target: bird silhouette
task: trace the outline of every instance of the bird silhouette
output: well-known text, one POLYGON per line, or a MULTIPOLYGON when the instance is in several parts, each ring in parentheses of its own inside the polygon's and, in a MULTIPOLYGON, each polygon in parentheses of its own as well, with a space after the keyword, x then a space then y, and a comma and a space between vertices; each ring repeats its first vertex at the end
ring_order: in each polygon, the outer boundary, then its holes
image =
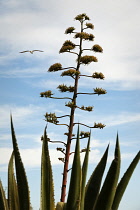
POLYGON ((45 52, 40 50, 35 50, 29 51, 31 50, 25 50, 27 51, 18 52, 21 53, 30 52, 32 54, 36 51, 41 52, 45 52))

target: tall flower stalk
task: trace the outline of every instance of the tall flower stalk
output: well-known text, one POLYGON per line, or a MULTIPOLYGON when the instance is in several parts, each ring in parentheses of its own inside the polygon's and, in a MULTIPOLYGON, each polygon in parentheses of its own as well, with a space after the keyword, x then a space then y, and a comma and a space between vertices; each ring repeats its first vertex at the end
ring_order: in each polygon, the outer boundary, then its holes
MULTIPOLYGON (((86 107, 84 106, 79 107, 77 104, 77 96, 80 94, 87 94, 91 95, 96 94, 100 95, 102 94, 106 94, 106 90, 105 90, 101 88, 95 88, 93 93, 78 93, 78 84, 80 77, 90 77, 96 79, 104 79, 104 75, 100 72, 94 72, 93 75, 82 75, 80 71, 81 64, 82 65, 87 65, 93 62, 97 62, 98 61, 96 57, 94 56, 89 55, 85 55, 85 51, 90 51, 102 53, 103 51, 102 47, 98 45, 94 45, 89 49, 84 49, 83 47, 83 43, 84 41, 88 41, 93 42, 94 40, 94 35, 90 33, 85 32, 85 30, 89 29, 94 30, 94 26, 91 22, 86 22, 90 20, 88 16, 85 14, 80 14, 75 17, 75 21, 76 20, 80 22, 80 32, 76 32, 74 27, 70 27, 66 29, 65 34, 72 34, 74 35, 74 39, 79 39, 79 44, 76 44, 69 40, 66 40, 63 44, 59 52, 60 53, 65 53, 63 52, 71 53, 75 54, 77 58, 76 61, 76 67, 69 67, 63 68, 61 64, 60 63, 56 63, 50 66, 51 67, 47 70, 50 72, 63 71, 61 75, 62 76, 69 76, 73 78, 74 80, 74 86, 68 86, 63 84, 58 86, 57 88, 62 92, 69 92, 74 94, 71 98, 65 97, 62 98, 54 97, 52 92, 50 90, 40 93, 40 96, 43 97, 57 99, 69 99, 71 100, 66 103, 66 106, 70 108, 70 115, 65 115, 58 118, 68 116, 70 117, 69 124, 66 124, 68 128, 65 156, 63 160, 64 164, 63 175, 61 195, 61 202, 65 202, 66 190, 67 181, 70 153, 71 143, 73 135, 73 128, 75 124, 81 124, 86 126, 90 128, 101 128, 105 127, 105 125, 101 123, 96 123, 91 127, 87 125, 80 123, 75 123, 74 120, 75 112, 76 108, 78 108, 85 111, 89 111, 89 112, 93 110, 93 107, 91 106, 86 107)), ((54 112, 49 114, 47 112, 45 116, 47 122, 53 123, 57 125, 60 125, 58 119, 54 112)))

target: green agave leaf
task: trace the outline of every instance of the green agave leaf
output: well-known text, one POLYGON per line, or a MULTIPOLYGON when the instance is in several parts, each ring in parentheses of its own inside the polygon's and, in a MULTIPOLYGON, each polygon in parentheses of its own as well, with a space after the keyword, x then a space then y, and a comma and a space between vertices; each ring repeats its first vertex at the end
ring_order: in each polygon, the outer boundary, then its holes
POLYGON ((140 151, 139 151, 131 163, 124 175, 120 181, 117 187, 113 203, 112 208, 112 210, 117 210, 119 206, 120 202, 122 198, 126 188, 133 173, 140 159, 140 151))
POLYGON ((93 172, 88 182, 86 187, 85 202, 84 210, 92 210, 96 203, 98 197, 101 184, 102 179, 106 165, 107 161, 109 145, 108 146, 105 152, 100 161, 93 172))
POLYGON ((81 205, 80 210, 84 210, 84 206, 85 192, 85 188, 86 180, 88 165, 89 156, 90 144, 90 140, 91 132, 90 134, 87 145, 87 150, 86 151, 84 160, 82 168, 82 177, 81 192, 81 205))
POLYGON ((107 175, 103 185, 100 193, 96 204, 94 208, 94 210, 102 210, 100 209, 106 210, 110 210, 112 205, 116 190, 118 180, 120 171, 120 149, 119 144, 118 133, 117 135, 116 144, 114 158, 110 167, 107 175))
POLYGON ((78 125, 77 139, 76 144, 74 157, 73 162, 71 176, 69 190, 68 197, 67 201, 66 210, 80 210, 81 191, 81 185, 82 175, 81 168, 80 157, 80 153, 79 136, 79 127, 78 125))
POLYGON ((53 179, 51 163, 49 153, 48 144, 48 140, 46 132, 46 128, 44 131, 44 135, 42 147, 41 167, 41 210, 53 210, 55 209, 54 194, 54 190, 53 179))
POLYGON ((30 201, 29 190, 28 183, 24 167, 20 154, 18 147, 18 146, 16 138, 14 129, 12 119, 12 115, 11 118, 11 129, 12 137, 13 147, 15 159, 16 176, 17 180, 18 192, 19 196, 20 210, 29 210, 30 208, 30 201))
POLYGON ((62 202, 58 202, 56 206, 56 210, 65 210, 66 204, 67 203, 62 202))
POLYGON ((13 152, 10 159, 8 167, 8 201, 9 209, 12 210, 18 210, 20 209, 19 202, 18 190, 17 185, 14 174, 14 169, 13 165, 14 157, 14 152, 13 152))
POLYGON ((5 194, 2 184, 1 179, 0 181, 0 210, 9 210, 8 205, 8 204, 5 194))

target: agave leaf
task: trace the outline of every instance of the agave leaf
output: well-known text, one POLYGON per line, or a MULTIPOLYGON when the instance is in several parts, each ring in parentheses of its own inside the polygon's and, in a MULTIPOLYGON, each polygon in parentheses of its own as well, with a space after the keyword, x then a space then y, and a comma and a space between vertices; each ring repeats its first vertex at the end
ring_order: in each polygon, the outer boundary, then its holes
POLYGON ((12 210, 18 210, 20 209, 19 202, 18 190, 17 185, 14 174, 13 159, 14 161, 14 152, 13 152, 10 159, 8 167, 8 201, 9 209, 12 210))
POLYGON ((11 129, 12 137, 13 147, 15 159, 15 164, 16 172, 17 182, 19 198, 20 208, 20 210, 29 210, 30 208, 30 201, 29 190, 28 183, 24 167, 20 154, 18 147, 17 141, 16 138, 14 129, 12 119, 12 115, 11 117, 11 129))
POLYGON ((46 132, 46 128, 44 131, 44 135, 42 147, 41 167, 41 210, 53 210, 55 209, 54 196, 54 190, 53 179, 51 163, 49 153, 48 144, 48 140, 46 132))
POLYGON ((77 139, 76 144, 74 157, 73 162, 71 175, 70 182, 68 197, 67 201, 66 210, 80 210, 80 206, 81 192, 81 183, 82 175, 81 168, 80 157, 80 153, 79 136, 79 127, 78 125, 77 139))
POLYGON ((94 210, 102 210, 100 209, 106 210, 110 210, 112 205, 116 190, 118 180, 120 171, 120 149, 119 144, 118 133, 117 135, 116 144, 114 158, 108 171, 108 173, 106 177, 100 193, 96 204, 94 208, 94 210))
POLYGON ((117 210, 119 206, 120 202, 122 198, 126 188, 133 173, 135 168, 137 165, 140 159, 140 151, 139 151, 133 160, 125 173, 119 183, 117 187, 113 203, 112 208, 112 210, 117 210))
POLYGON ((85 203, 84 210, 92 210, 96 203, 98 197, 101 184, 102 179, 106 165, 108 154, 109 144, 105 152, 100 161, 93 172, 87 184, 86 188, 85 199, 85 203))
POLYGON ((65 210, 66 204, 67 203, 62 202, 58 202, 56 206, 56 210, 65 210))
POLYGON ((84 206, 85 192, 85 186, 87 173, 88 165, 89 156, 90 144, 90 140, 91 132, 88 140, 87 149, 86 151, 84 160, 82 168, 82 177, 81 192, 81 205, 80 210, 84 210, 84 206))
POLYGON ((8 204, 5 194, 2 184, 1 179, 0 181, 0 210, 9 210, 8 205, 8 204))

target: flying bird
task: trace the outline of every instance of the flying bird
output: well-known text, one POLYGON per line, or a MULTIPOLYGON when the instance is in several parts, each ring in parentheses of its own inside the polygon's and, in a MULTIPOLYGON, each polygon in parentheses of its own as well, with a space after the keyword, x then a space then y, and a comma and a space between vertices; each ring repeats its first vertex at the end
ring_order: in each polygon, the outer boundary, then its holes
POLYGON ((45 51, 37 50, 31 50, 33 51, 25 50, 27 51, 18 52, 21 53, 30 52, 32 54, 36 51, 40 52, 44 52, 45 51))

